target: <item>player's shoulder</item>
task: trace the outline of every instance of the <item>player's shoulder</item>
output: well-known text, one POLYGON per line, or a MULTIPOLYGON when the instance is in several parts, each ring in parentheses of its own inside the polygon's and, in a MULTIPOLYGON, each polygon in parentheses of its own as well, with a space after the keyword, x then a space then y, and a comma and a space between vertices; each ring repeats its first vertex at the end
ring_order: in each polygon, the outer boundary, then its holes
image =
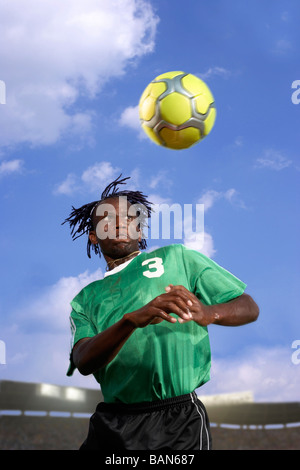
POLYGON ((87 301, 85 300, 90 298, 98 291, 99 291, 100 287, 103 282, 103 279, 98 279, 100 280, 95 280, 91 282, 85 286, 76 294, 71 303, 78 303, 83 304, 87 301))

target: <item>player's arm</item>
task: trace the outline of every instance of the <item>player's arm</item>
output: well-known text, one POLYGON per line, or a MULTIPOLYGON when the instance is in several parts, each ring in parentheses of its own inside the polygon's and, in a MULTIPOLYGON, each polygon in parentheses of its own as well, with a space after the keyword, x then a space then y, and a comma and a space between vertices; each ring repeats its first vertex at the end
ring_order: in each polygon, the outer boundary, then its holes
POLYGON ((187 320, 191 318, 191 313, 188 311, 192 304, 187 292, 182 291, 178 292, 171 292, 162 294, 154 299, 143 307, 135 311, 126 314, 117 322, 102 332, 90 338, 84 338, 78 341, 75 345, 72 352, 72 358, 75 365, 83 375, 88 375, 103 367, 113 360, 127 340, 132 334, 136 328, 143 328, 152 323, 158 323, 165 320, 174 324, 177 320, 169 313, 176 313, 181 320, 187 320))
MULTIPOLYGON (((184 291, 189 293, 189 297, 192 303, 190 310, 192 317, 191 319, 203 326, 207 326, 210 324, 216 324, 226 326, 238 326, 250 323, 257 320, 259 313, 259 309, 256 303, 250 295, 244 293, 229 302, 212 305, 204 305, 197 297, 182 286, 174 286, 170 285, 166 289, 167 292, 173 291, 174 292, 184 291)), ((179 322, 187 321, 179 319, 179 322)))
POLYGON ((211 323, 226 326, 239 326, 253 322, 257 320, 259 313, 259 308, 251 296, 244 293, 242 295, 228 302, 209 306, 203 310, 203 303, 199 309, 198 322, 202 320, 203 316, 209 316, 211 319, 211 323))

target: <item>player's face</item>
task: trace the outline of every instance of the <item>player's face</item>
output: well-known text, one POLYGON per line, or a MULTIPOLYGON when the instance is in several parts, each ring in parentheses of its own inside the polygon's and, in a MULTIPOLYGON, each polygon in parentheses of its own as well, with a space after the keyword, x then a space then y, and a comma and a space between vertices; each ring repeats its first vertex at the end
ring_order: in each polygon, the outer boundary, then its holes
POLYGON ((131 204, 124 198, 119 197, 105 200, 97 206, 94 212, 93 220, 94 230, 90 232, 89 236, 92 243, 99 243, 101 250, 104 255, 114 259, 126 256, 139 249, 139 242, 141 235, 137 220, 137 216, 130 210, 131 204))

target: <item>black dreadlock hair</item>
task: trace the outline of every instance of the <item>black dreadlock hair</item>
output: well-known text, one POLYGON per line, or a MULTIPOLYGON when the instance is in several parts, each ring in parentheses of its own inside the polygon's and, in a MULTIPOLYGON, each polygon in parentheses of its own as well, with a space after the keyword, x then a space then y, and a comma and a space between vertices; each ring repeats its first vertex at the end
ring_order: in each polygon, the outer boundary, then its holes
MULTIPOLYGON (((147 201, 147 197, 141 191, 131 191, 127 190, 119 191, 117 186, 125 184, 130 177, 128 177, 121 179, 122 173, 119 177, 107 186, 102 193, 100 199, 84 205, 77 209, 72 206, 72 210, 69 217, 61 224, 69 223, 71 234, 73 241, 85 234, 88 235, 91 230, 93 230, 93 212, 98 205, 105 200, 115 197, 126 196, 128 201, 132 204, 138 204, 142 206, 143 214, 142 221, 151 216, 151 202, 147 201)), ((87 254, 90 259, 91 257, 91 246, 95 253, 101 257, 101 252, 99 244, 93 245, 88 237, 87 246, 87 254)), ((139 248, 144 250, 147 246, 147 243, 145 239, 142 238, 139 242, 139 248)), ((142 222, 141 228, 145 227, 148 224, 142 222)))

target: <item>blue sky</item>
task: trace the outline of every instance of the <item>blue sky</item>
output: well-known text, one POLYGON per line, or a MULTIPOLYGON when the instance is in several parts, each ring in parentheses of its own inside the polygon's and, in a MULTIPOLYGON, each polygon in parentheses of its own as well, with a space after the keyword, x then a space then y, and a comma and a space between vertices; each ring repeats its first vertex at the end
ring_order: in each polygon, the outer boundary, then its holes
MULTIPOLYGON (((201 391, 201 395, 251 390, 257 401, 299 401, 300 369, 292 344, 300 339, 299 316, 299 138, 300 106, 292 102, 292 83, 299 78, 299 5, 297 1, 217 0, 213 2, 195 1, 156 1, 44 0, 27 0, 25 12, 22 0, 12 0, 1 5, 0 79, 6 84, 6 103, 0 105, 0 193, 1 213, 0 248, 1 252, 0 339, 6 346, 5 364, 0 364, 0 377, 5 379, 96 387, 93 377, 81 377, 77 372, 71 379, 66 377, 70 336, 68 320, 70 299, 87 283, 102 276, 105 269, 103 259, 86 257, 86 239, 72 242, 67 226, 60 226, 72 208, 96 199, 109 182, 121 173, 131 177, 130 187, 142 190, 152 201, 183 204, 205 203, 205 253, 247 283, 247 291, 259 304, 261 313, 258 322, 241 328, 210 327, 212 351, 212 379, 201 391), (175 151, 154 145, 141 131, 137 109, 140 96, 149 82, 158 75, 174 69, 197 75, 207 83, 216 99, 217 119, 210 135, 189 150, 175 151)), ((166 240, 148 240, 149 249, 166 244, 166 240)), ((199 249, 193 241, 186 236, 178 242, 199 249)))

